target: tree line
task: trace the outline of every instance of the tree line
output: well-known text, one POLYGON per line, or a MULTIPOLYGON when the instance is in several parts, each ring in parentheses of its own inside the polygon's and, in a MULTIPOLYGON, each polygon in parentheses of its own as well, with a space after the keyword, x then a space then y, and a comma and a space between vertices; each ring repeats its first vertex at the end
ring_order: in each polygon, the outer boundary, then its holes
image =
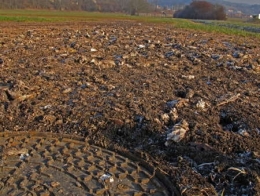
POLYGON ((42 9, 65 10, 73 10, 89 11, 112 12, 124 12, 132 14, 136 14, 142 12, 148 12, 152 9, 152 5, 146 0, 0 0, 0 9, 42 9))

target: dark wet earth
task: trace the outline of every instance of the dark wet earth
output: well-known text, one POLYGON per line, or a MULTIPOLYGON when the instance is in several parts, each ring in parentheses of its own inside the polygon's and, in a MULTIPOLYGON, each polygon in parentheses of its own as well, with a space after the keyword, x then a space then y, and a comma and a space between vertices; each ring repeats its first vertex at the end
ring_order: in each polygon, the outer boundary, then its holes
POLYGON ((260 191, 260 60, 259 39, 252 37, 240 37, 214 34, 174 28, 174 26, 119 21, 119 22, 44 24, 0 23, 0 132, 8 132, 31 131, 75 135, 82 136, 91 144, 112 150, 129 152, 149 163, 170 179, 181 195, 259 195, 260 191))

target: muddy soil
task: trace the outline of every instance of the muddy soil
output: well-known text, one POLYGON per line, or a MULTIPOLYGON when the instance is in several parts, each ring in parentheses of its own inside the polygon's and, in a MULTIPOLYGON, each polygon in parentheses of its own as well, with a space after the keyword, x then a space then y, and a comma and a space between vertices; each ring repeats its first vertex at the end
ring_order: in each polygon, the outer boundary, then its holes
POLYGON ((128 151, 140 157, 165 173, 176 185, 181 195, 260 195, 260 189, 260 40, 252 37, 240 37, 213 34, 182 29, 176 29, 172 26, 119 21, 119 22, 44 24, 0 23, 0 131, 29 131, 63 133, 84 136, 90 143, 114 150, 128 151))

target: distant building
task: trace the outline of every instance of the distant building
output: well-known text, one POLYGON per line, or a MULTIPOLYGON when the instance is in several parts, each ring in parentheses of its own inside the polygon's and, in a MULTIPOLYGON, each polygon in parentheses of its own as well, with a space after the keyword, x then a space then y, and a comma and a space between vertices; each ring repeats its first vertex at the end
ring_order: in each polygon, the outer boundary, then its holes
POLYGON ((246 16, 243 12, 239 10, 235 10, 229 9, 228 11, 227 9, 226 15, 227 13, 227 17, 234 18, 245 18, 246 16))
POLYGON ((251 15, 250 18, 256 19, 260 19, 260 14, 254 14, 256 15, 251 15))

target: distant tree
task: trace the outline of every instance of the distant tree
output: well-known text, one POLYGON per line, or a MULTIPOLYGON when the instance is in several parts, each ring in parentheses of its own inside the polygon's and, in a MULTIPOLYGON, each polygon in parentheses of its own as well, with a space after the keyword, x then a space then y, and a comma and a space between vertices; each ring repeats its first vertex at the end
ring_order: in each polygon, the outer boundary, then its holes
POLYGON ((223 6, 216 4, 214 10, 215 8, 215 15, 216 19, 225 20, 226 19, 226 15, 225 8, 223 6))
POLYGON ((54 0, 52 1, 53 7, 53 9, 60 10, 61 10, 61 1, 59 0, 54 0))
POLYGON ((147 0, 128 0, 128 12, 132 15, 137 15, 141 12, 147 12, 151 11, 152 5, 151 7, 151 3, 150 5, 147 0))
POLYGON ((176 11, 173 17, 178 18, 197 19, 207 19, 220 20, 224 20, 226 19, 226 15, 224 7, 220 5, 216 4, 215 5, 206 1, 194 1, 189 5, 184 8, 184 9, 176 11))

